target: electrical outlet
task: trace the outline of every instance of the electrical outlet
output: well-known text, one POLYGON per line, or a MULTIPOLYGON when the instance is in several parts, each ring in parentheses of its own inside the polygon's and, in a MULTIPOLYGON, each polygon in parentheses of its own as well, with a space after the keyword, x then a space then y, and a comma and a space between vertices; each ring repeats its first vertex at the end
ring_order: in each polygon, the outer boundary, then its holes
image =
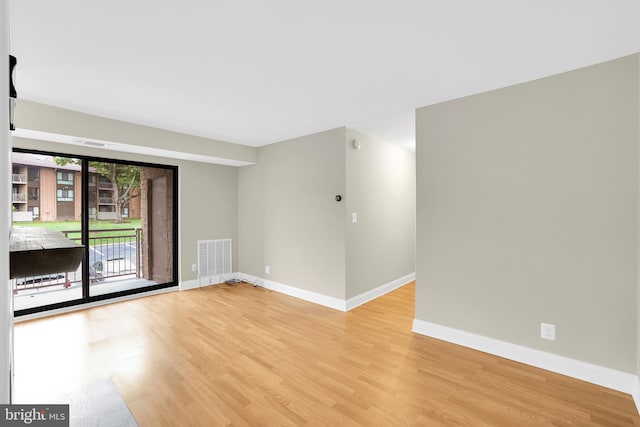
POLYGON ((357 223, 357 213, 353 212, 352 215, 352 223, 355 223, 353 224, 357 223))
POLYGON ((265 265, 265 272, 266 274, 270 274, 270 267, 269 265, 265 265))
POLYGON ((197 264, 192 264, 191 268, 192 272, 196 272, 197 270, 197 264))
POLYGON ((556 332, 555 329, 555 325, 551 324, 543 323, 541 323, 541 338, 543 339, 555 341, 556 332))

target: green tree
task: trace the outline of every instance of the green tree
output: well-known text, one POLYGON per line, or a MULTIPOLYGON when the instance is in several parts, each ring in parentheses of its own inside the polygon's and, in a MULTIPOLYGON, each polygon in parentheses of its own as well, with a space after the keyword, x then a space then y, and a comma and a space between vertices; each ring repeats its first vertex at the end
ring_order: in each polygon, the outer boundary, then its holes
MULTIPOLYGON (((132 199, 140 195, 140 167, 132 165, 106 162, 89 161, 90 172, 96 172, 101 176, 107 178, 113 185, 113 198, 115 205, 116 218, 114 223, 123 223, 122 213, 125 206, 126 207, 132 199)), ((81 164, 78 159, 59 157, 54 158, 56 164, 63 166, 71 163, 76 164, 81 164)))

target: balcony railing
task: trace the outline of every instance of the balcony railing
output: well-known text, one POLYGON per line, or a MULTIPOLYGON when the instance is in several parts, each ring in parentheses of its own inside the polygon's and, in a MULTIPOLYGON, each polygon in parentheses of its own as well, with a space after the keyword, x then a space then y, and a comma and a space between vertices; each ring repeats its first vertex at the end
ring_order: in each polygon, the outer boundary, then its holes
POLYGON ((98 188, 101 189, 113 189, 113 184, 108 182, 99 182, 98 184, 98 188))
MULTIPOLYGON (((88 257, 90 283, 101 282, 111 278, 120 277, 142 278, 142 228, 124 228, 122 229, 109 229, 90 231, 88 257)), ((19 278, 14 281, 13 293, 16 295, 23 291, 30 291, 54 287, 68 288, 75 284, 82 284, 82 265, 75 271, 71 272, 57 273, 41 276, 19 278)), ((62 232, 68 239, 80 243, 80 230, 62 232)))
POLYGON ((15 183, 25 183, 27 182, 26 175, 22 174, 12 174, 12 182, 15 183))
POLYGON ((27 196, 26 194, 14 193, 13 192, 12 197, 13 202, 17 203, 26 202, 27 198, 27 196))
POLYGON ((114 199, 110 197, 99 197, 98 203, 101 204, 114 204, 114 199))

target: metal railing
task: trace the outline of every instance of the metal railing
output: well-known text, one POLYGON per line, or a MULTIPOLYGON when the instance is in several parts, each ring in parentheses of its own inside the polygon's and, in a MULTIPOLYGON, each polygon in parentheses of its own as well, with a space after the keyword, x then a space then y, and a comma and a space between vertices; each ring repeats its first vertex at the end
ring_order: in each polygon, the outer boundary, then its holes
MULTIPOLYGON (((89 247, 88 251, 89 275, 90 283, 101 282, 111 278, 121 277, 142 278, 142 228, 119 228, 117 229, 102 229, 89 232, 89 247)), ((14 281, 13 293, 16 295, 23 291, 55 287, 69 288, 75 285, 82 285, 82 265, 76 271, 52 274, 41 276, 19 278, 14 281)), ((80 243, 80 230, 62 231, 67 239, 80 243)))
POLYGON ((114 204, 114 199, 110 197, 99 197, 98 203, 101 204, 114 204))
POLYGON ((12 198, 13 202, 26 202, 27 200, 27 195, 22 193, 12 193, 12 198))
POLYGON ((26 175, 22 174, 12 174, 12 182, 15 183, 26 183, 26 175))
POLYGON ((98 184, 98 188, 101 189, 113 189, 113 183, 107 182, 99 182, 98 184))

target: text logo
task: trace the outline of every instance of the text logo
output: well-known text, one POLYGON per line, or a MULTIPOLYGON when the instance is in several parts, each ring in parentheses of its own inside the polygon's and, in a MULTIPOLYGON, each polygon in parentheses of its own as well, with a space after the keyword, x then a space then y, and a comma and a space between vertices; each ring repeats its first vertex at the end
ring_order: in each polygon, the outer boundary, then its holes
POLYGON ((18 426, 55 427, 69 427, 69 404, 64 405, 0 405, 0 425, 9 427, 18 426))

